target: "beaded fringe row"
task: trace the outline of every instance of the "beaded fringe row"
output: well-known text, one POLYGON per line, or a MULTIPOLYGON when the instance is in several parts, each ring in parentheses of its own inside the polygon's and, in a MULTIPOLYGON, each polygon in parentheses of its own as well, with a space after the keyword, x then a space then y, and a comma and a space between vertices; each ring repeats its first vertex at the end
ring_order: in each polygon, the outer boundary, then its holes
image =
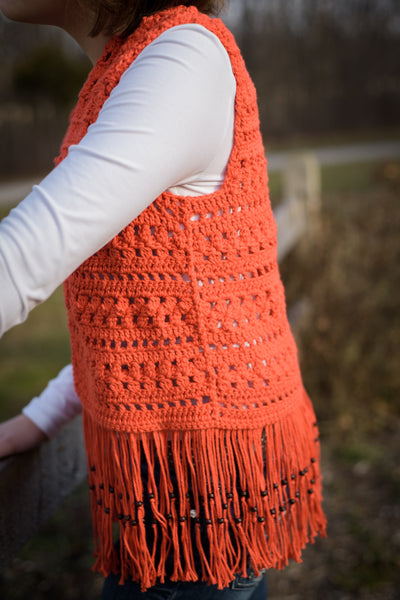
POLYGON ((84 422, 89 468, 89 486, 92 492, 92 510, 97 560, 93 569, 105 575, 121 572, 121 584, 130 577, 145 590, 166 577, 165 564, 168 553, 173 550, 173 581, 195 581, 199 579, 194 565, 191 529, 195 528, 194 537, 202 567, 202 580, 223 589, 240 572, 245 576, 249 564, 257 577, 261 569, 273 567, 280 569, 292 558, 299 562, 302 548, 318 534, 325 535, 325 517, 322 511, 317 432, 311 405, 307 403, 282 420, 261 430, 224 430, 218 429, 140 433, 123 433, 103 429, 84 412, 84 422), (114 547, 113 525, 119 523, 120 551, 114 547), (152 523, 153 543, 149 548, 146 530, 146 522, 152 523), (143 459, 147 463, 148 479, 144 488, 141 473, 143 459), (144 498, 150 503, 152 514, 145 514, 144 498), (207 550, 202 541, 201 528, 206 528, 207 550), (175 486, 171 480, 171 460, 174 468, 175 486), (159 476, 155 475, 156 461, 159 467, 159 476))

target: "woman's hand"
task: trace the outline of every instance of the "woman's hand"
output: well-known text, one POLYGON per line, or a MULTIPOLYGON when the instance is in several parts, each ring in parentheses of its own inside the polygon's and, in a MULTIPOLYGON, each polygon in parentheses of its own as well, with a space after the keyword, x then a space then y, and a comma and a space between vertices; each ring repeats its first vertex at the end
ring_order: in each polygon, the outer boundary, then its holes
POLYGON ((23 414, 19 415, 0 424, 0 459, 12 454, 19 453, 29 450, 37 446, 48 438, 30 419, 23 414))

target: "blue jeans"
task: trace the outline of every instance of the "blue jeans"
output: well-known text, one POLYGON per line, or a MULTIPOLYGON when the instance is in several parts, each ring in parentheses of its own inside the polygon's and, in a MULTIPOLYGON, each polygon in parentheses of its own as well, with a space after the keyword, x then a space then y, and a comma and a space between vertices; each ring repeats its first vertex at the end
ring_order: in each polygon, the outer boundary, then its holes
POLYGON ((262 574, 257 577, 251 577, 245 578, 238 576, 230 584, 228 587, 218 591, 216 584, 211 586, 201 582, 167 582, 163 584, 157 584, 149 589, 145 592, 141 592, 139 584, 129 581, 121 586, 118 584, 119 576, 115 575, 111 575, 106 578, 101 596, 101 600, 267 600, 267 589, 265 576, 262 574))
MULTIPOLYGON (((151 587, 145 592, 140 592, 140 585, 130 580, 119 586, 120 575, 110 574, 105 580, 100 600, 267 600, 267 587, 265 577, 262 573, 259 577, 252 576, 245 578, 239 575, 224 589, 218 590, 216 585, 208 585, 203 582, 171 582, 168 578, 173 570, 173 557, 171 551, 166 560, 167 581, 163 584, 159 583, 151 587)), ((194 562, 197 573, 201 573, 201 565, 198 553, 194 550, 194 562)), ((141 471, 145 489, 147 484, 147 464, 144 460, 141 471)), ((152 510, 147 497, 144 497, 144 503, 147 514, 151 514, 152 510)), ((206 550, 208 546, 208 540, 203 529, 202 531, 202 542, 206 550)), ((149 547, 153 544, 152 531, 150 527, 147 532, 149 547)), ((169 474, 173 483, 177 487, 175 475, 173 471, 169 474)), ((155 471, 156 477, 159 478, 159 465, 156 464, 155 471)), ((192 537, 193 548, 196 548, 196 540, 192 537)), ((115 545, 118 551, 119 545, 118 540, 115 545)), ((191 533, 194 537, 194 528, 191 533)))

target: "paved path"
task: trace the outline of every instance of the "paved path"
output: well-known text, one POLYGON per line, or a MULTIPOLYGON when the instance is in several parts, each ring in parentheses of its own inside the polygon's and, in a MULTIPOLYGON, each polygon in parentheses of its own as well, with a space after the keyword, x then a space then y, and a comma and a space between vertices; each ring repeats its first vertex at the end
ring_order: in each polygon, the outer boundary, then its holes
MULTIPOLYGON (((315 154, 321 165, 330 165, 378 160, 386 160, 400 157, 400 140, 386 142, 379 142, 333 147, 323 147, 306 150, 315 154)), ((0 183, 0 205, 15 205, 31 191, 33 184, 40 182, 40 178, 21 179, 4 183, 0 183)), ((287 152, 280 152, 267 155, 269 172, 278 171, 283 169, 291 153, 287 152)))
MULTIPOLYGON (((400 157, 400 140, 386 142, 379 142, 360 144, 332 147, 326 147, 312 148, 304 151, 310 151, 316 156, 321 165, 337 165, 345 163, 365 162, 377 160, 386 160, 400 157)), ((275 153, 267 154, 269 172, 282 170, 289 156, 288 152, 275 153)))

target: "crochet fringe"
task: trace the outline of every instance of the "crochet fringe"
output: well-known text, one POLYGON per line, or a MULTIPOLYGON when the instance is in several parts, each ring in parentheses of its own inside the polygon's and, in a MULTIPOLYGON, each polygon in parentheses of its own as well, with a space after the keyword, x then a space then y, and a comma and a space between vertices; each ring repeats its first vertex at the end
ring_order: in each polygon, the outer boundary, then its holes
POLYGON ((280 569, 292 558, 299 562, 301 551, 307 542, 312 542, 318 533, 325 537, 325 518, 321 508, 321 482, 319 470, 319 445, 314 413, 305 393, 305 404, 298 406, 293 413, 261 430, 226 430, 218 429, 137 433, 123 433, 104 429, 84 413, 84 427, 88 451, 89 485, 92 492, 92 509, 97 561, 92 568, 106 576, 112 572, 121 574, 121 584, 129 577, 140 583, 143 591, 166 578, 166 560, 169 553, 173 553, 172 581, 197 581, 199 577, 195 568, 193 554, 196 545, 201 562, 201 579, 222 589, 239 573, 245 576, 249 567, 258 575, 261 570, 272 567, 280 569), (145 524, 150 522, 153 535, 150 544, 145 524), (114 532, 120 540, 119 552, 114 545, 114 532), (143 463, 149 475, 143 481, 143 463))

